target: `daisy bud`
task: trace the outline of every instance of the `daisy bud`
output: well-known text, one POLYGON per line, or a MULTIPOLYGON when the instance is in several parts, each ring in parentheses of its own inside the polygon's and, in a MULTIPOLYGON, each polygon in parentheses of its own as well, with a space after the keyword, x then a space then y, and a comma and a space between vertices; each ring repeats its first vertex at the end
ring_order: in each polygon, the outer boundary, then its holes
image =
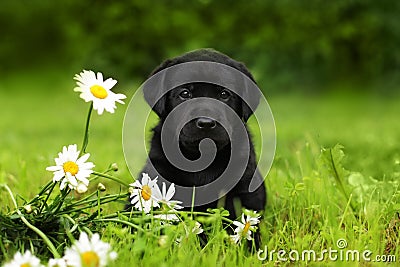
POLYGON ((99 183, 97 187, 98 190, 103 192, 104 190, 105 192, 106 188, 104 184, 100 183, 99 183))
POLYGON ((167 245, 168 237, 167 235, 161 235, 158 240, 158 245, 161 247, 165 247, 167 245))
POLYGON ((81 183, 77 186, 76 190, 79 194, 83 194, 84 193, 88 190, 87 186, 82 183, 81 183))
POLYGON ((118 171, 119 168, 118 167, 117 163, 112 163, 111 166, 111 170, 116 171, 114 172, 118 171))
POLYGON ((30 214, 33 210, 31 205, 29 204, 27 205, 25 205, 24 208, 27 214, 30 214))

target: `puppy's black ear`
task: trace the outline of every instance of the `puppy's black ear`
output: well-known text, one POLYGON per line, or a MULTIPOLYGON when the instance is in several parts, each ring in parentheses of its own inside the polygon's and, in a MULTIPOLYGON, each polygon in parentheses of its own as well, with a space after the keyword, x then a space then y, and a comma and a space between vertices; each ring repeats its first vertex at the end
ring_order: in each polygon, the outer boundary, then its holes
POLYGON ((163 89, 164 85, 165 74, 160 72, 165 69, 175 64, 172 60, 169 59, 165 61, 154 70, 153 70, 145 84, 143 91, 144 97, 147 102, 155 113, 161 118, 165 117, 166 109, 166 95, 167 95, 163 89))
POLYGON ((242 100, 242 117, 244 122, 248 122, 247 121, 254 112, 254 110, 253 109, 249 107, 250 106, 246 104, 245 101, 242 100))
POLYGON ((242 118, 246 123, 249 118, 254 112, 258 105, 260 100, 261 94, 257 87, 253 85, 257 85, 254 78, 250 72, 243 63, 238 62, 235 67, 248 77, 250 79, 246 79, 246 77, 243 77, 243 82, 242 84, 243 86, 241 94, 242 108, 242 118))
POLYGON ((178 64, 172 59, 168 59, 166 60, 162 63, 155 69, 153 70, 149 76, 150 77, 163 70, 176 64, 178 64))
POLYGON ((145 98, 146 100, 152 108, 152 109, 159 117, 160 118, 164 118, 166 113, 165 111, 166 95, 162 96, 154 105, 150 104, 151 103, 148 99, 149 96, 147 96, 147 98, 145 93, 145 98))

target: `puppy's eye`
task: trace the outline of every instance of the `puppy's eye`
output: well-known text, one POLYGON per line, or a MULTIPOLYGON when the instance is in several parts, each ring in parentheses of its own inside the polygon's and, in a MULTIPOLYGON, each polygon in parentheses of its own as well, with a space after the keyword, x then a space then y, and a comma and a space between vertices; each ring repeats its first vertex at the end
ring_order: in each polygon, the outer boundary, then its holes
POLYGON ((222 90, 219 95, 219 98, 223 100, 226 100, 230 98, 231 94, 230 92, 226 90, 222 90))
POLYGON ((183 99, 188 99, 192 97, 192 93, 187 89, 183 89, 180 93, 179 96, 183 99))

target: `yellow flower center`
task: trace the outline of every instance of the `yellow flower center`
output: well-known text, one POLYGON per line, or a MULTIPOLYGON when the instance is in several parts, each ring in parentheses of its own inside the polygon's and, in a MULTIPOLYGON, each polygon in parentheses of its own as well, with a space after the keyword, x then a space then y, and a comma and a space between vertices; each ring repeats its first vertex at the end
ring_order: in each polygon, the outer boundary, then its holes
POLYGON ((69 172, 73 176, 74 176, 78 173, 79 169, 78 165, 74 162, 70 161, 68 161, 63 164, 63 169, 65 173, 69 172))
POLYGON ((82 252, 81 257, 82 263, 84 267, 99 267, 100 265, 100 259, 96 252, 90 251, 88 251, 83 253, 82 252))
POLYGON ((144 185, 142 188, 141 193, 142 198, 146 201, 150 199, 151 197, 151 193, 152 193, 151 189, 148 185, 144 185))
POLYGON ((246 236, 246 235, 250 228, 251 224, 248 222, 246 222, 244 228, 243 229, 242 236, 246 236))
POLYGON ((19 266, 21 267, 28 267, 32 266, 28 263, 24 263, 19 266))
POLYGON ((97 98, 102 99, 106 98, 108 95, 107 90, 103 87, 99 85, 94 85, 90 87, 90 90, 93 95, 97 98))

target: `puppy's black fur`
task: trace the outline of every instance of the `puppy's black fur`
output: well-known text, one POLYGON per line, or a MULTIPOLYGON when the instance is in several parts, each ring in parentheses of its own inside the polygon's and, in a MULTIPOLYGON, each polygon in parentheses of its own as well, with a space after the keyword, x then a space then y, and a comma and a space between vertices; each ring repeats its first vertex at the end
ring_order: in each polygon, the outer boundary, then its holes
MULTIPOLYGON (((149 174, 153 178, 159 175, 172 183, 183 186, 197 186, 207 184, 218 178, 224 171, 231 157, 231 145, 227 131, 230 131, 234 138, 236 132, 234 128, 246 126, 246 122, 252 114, 252 110, 239 96, 228 89, 214 84, 197 82, 179 86, 169 91, 154 105, 153 109, 158 115, 160 119, 158 125, 154 128, 148 160, 142 171, 149 174), (242 119, 242 125, 234 125, 225 111, 211 106, 194 106, 190 109, 206 109, 212 112, 216 112, 225 125, 229 126, 227 130, 218 123, 206 119, 201 121, 195 119, 189 122, 184 126, 179 134, 179 146, 184 156, 190 160, 196 160, 201 156, 198 147, 200 141, 205 138, 209 138, 213 140, 217 148, 216 156, 212 164, 205 169, 197 172, 190 172, 181 170, 172 165, 165 155, 161 143, 161 130, 164 126, 170 131, 174 131, 174 128, 164 124, 167 116, 176 106, 185 101, 196 97, 206 97, 216 99, 225 103, 242 119), (199 124, 205 126, 199 128, 199 124)), ((246 170, 234 188, 226 194, 224 207, 229 211, 231 219, 236 219, 234 200, 238 199, 245 208, 257 211, 263 211, 266 203, 266 190, 263 182, 254 192, 248 192, 251 179, 264 180, 257 168, 257 164, 254 149, 248 132, 250 148, 249 157, 238 159, 247 162, 246 170)), ((255 82, 253 77, 244 64, 240 63, 221 53, 210 49, 200 49, 172 59, 168 59, 155 69, 151 75, 155 74, 166 68, 183 63, 195 61, 207 61, 225 64, 238 70, 255 82)), ((209 204, 195 207, 194 210, 201 211, 217 207, 218 200, 209 204)), ((144 97, 149 103, 155 92, 144 92, 144 97)), ((251 96, 256 98, 257 104, 260 96, 251 96)))

